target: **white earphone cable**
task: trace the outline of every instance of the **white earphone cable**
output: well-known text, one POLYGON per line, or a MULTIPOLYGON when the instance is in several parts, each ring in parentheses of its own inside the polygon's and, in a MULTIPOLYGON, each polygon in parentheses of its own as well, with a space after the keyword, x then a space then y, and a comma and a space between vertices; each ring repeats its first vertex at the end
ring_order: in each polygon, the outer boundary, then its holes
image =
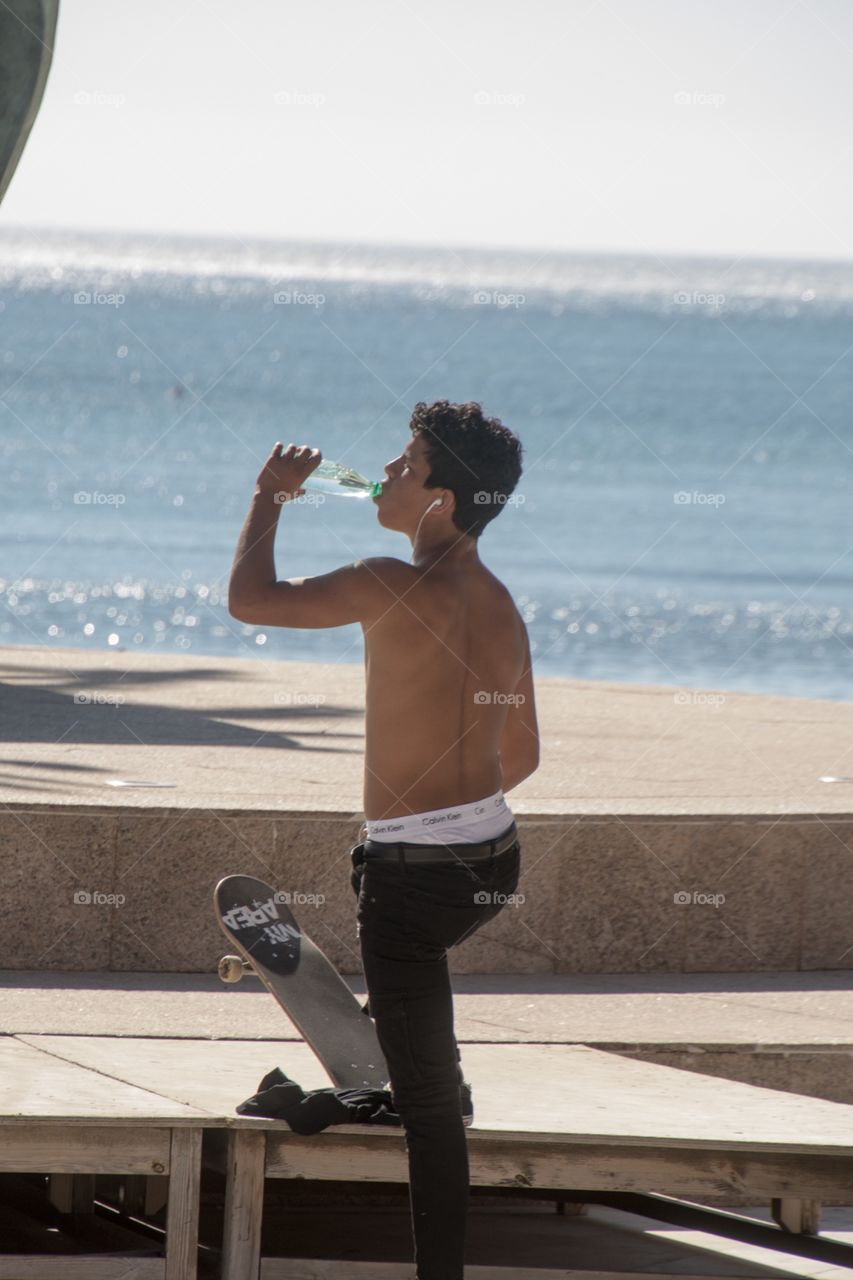
POLYGON ((442 499, 436 499, 426 508, 418 523, 412 544, 412 558, 414 555, 415 544, 422 523, 429 511, 441 504, 442 499))

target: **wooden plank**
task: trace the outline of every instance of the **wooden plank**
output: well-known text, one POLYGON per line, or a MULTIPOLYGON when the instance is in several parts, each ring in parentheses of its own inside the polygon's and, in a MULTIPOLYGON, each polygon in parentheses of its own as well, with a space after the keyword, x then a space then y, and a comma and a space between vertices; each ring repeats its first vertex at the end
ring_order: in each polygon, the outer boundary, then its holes
POLYGON ((0 1171, 12 1172, 91 1173, 130 1173, 163 1174, 169 1171, 171 1137, 169 1129, 154 1126, 125 1128, 114 1126, 93 1127, 90 1119, 89 1126, 29 1125, 23 1122, 15 1126, 0 1126, 0 1171))
POLYGON ((820 1202, 790 1197, 771 1198, 771 1216, 783 1229, 791 1233, 815 1235, 819 1233, 820 1225, 820 1202))
POLYGON ((195 1280, 197 1269, 202 1130, 179 1128, 172 1132, 166 1231, 166 1255, 165 1280, 195 1280))
MULTIPOLYGON (((656 1151, 634 1145, 550 1142, 529 1138, 526 1143, 502 1142, 493 1135, 484 1138, 469 1129, 468 1146, 471 1185, 576 1190, 612 1190, 650 1192, 691 1198, 747 1191, 762 1199, 789 1194, 822 1200, 848 1197, 853 1173, 850 1160, 835 1156, 720 1151, 662 1147, 656 1151)), ((408 1169, 403 1137, 386 1132, 354 1133, 351 1126, 345 1134, 335 1128, 307 1137, 279 1130, 267 1134, 266 1176, 271 1177, 406 1183, 408 1169)))
MULTIPOLYGON (((13 1117, 0 1115, 0 1142, 7 1131, 13 1131, 17 1128, 55 1128, 58 1122, 69 1129, 90 1128, 93 1124, 104 1131, 117 1128, 129 1128, 134 1127, 144 1130, 152 1126, 158 1127, 177 1128, 217 1127, 228 1128, 232 1122, 230 1117, 208 1117, 197 1111, 175 1116, 167 1116, 160 1112, 148 1116, 140 1115, 129 1115, 97 1116, 84 1114, 78 1115, 17 1115, 13 1117)), ((257 1127, 265 1127, 257 1122, 246 1122, 257 1127)))
POLYGON ((47 1198, 60 1213, 73 1214, 94 1213, 95 1174, 85 1174, 51 1173, 48 1178, 47 1198))
MULTIPOLYGON (((259 1081, 275 1065, 279 1065, 306 1090, 330 1086, 330 1080, 311 1050, 301 1042, 226 1041, 150 1038, 29 1035, 17 1038, 63 1056, 67 1060, 132 1086, 140 1086, 166 1100, 221 1118, 236 1119, 235 1106, 256 1092, 259 1081)), ((270 1001, 273 1017, 277 1007, 270 1001)))
POLYGON ((656 1147, 659 1143, 722 1146, 730 1149, 812 1151, 815 1147, 841 1155, 853 1155, 853 1105, 789 1093, 638 1060, 581 1045, 470 1044, 462 1046, 464 1070, 474 1089, 475 1122, 471 1132, 479 1129, 601 1141, 608 1137, 656 1147), (520 1095, 518 1080, 536 1083, 520 1095))
POLYGON ((158 1176, 128 1175, 123 1181, 123 1185, 118 1195, 118 1208, 123 1214, 145 1217, 153 1216, 168 1203, 168 1177, 158 1176))
POLYGON ((99 1257, 95 1255, 22 1255, 0 1256, 0 1280, 164 1280, 165 1264, 162 1258, 99 1257))
MULTIPOLYGON (((664 1145, 747 1151, 785 1151, 853 1156, 853 1106, 769 1089, 625 1057, 579 1045, 465 1044, 464 1068, 473 1088, 475 1122, 469 1133, 486 1132, 523 1143, 536 1136, 554 1141, 633 1144, 655 1148, 664 1145), (518 1080, 535 1082, 535 1088, 518 1091, 518 1080)), ((305 1045, 279 1042, 128 1040, 103 1037, 30 1036, 25 1039, 98 1071, 116 1075, 127 1085, 144 1085, 175 1105, 183 1104, 224 1120, 235 1119, 234 1106, 255 1091, 260 1077, 277 1063, 306 1089, 328 1085, 316 1060, 305 1045)))
POLYGON ((266 1136, 263 1132, 249 1131, 228 1133, 225 1211, 221 1272, 222 1280, 257 1280, 259 1273, 263 1206, 266 1136))
MULTIPOLYGON (((97 1074, 65 1059, 47 1045, 37 1047, 16 1037, 2 1036, 0 1040, 0 1118, 43 1117, 58 1119, 70 1116, 93 1118, 117 1117, 126 1122, 128 1117, 155 1119, 196 1115, 195 1108, 156 1095, 146 1088, 128 1084, 110 1078, 111 1073, 97 1074)), ((50 1037, 50 1041, 63 1041, 65 1037, 50 1037)))
MULTIPOLYGON (((304 1178, 320 1180, 406 1183, 408 1179, 408 1161, 402 1134, 394 1135, 378 1131, 365 1134, 343 1133, 337 1128, 306 1137, 288 1131, 268 1132, 266 1136, 266 1176, 273 1178, 304 1178)), ((469 1162, 471 1155, 471 1144, 469 1139, 469 1162)))

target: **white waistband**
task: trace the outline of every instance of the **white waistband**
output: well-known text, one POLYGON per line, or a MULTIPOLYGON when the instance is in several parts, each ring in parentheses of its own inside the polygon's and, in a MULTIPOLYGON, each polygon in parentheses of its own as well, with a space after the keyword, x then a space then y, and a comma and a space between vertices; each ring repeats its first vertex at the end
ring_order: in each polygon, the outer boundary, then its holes
POLYGON ((492 839, 505 831, 513 820, 513 814, 500 789, 494 795, 478 801, 416 814, 366 821, 367 839, 391 843, 398 841, 423 844, 474 843, 492 839))

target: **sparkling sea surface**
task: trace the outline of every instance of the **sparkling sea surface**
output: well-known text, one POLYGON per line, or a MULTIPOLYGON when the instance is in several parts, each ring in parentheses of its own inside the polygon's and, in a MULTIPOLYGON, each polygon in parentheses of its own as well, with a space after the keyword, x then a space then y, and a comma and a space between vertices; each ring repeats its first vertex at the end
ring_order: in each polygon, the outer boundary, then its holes
MULTIPOLYGON (((520 435, 526 466, 516 496, 480 539, 480 556, 510 588, 528 624, 536 674, 850 700, 853 645, 851 483, 853 476, 853 264, 607 256, 102 235, 6 229, 0 235, 0 356, 3 540, 0 568, 0 643, 362 663, 359 626, 313 631, 254 628, 229 617, 225 601, 231 561, 257 472, 276 439, 310 444, 375 480, 409 438, 408 419, 416 400, 476 400, 520 435)), ((372 554, 411 555, 408 540, 380 528, 371 502, 330 498, 284 511, 275 552, 279 578, 308 576, 372 554)))

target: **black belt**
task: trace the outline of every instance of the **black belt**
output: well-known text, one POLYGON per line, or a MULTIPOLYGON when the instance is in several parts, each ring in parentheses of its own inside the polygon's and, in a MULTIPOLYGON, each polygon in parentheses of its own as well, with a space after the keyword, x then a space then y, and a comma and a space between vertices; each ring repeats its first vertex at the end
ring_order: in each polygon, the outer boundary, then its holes
POLYGON ((420 844, 411 842, 389 842, 366 839, 363 845, 365 859, 404 861, 408 863, 455 862, 475 862, 486 861, 512 848, 519 840, 514 820, 507 830, 491 840, 477 843, 420 844))

